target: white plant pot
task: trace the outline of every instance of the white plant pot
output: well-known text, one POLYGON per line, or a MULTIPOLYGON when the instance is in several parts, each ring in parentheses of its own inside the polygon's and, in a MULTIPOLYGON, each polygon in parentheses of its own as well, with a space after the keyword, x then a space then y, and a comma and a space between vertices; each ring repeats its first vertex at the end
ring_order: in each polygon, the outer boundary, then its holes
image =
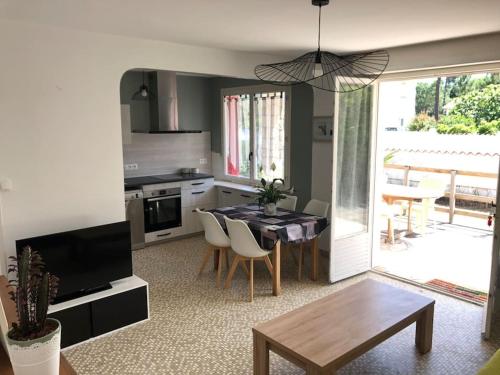
POLYGON ((275 203, 267 203, 269 204, 265 204, 264 209, 264 214, 268 216, 275 216, 277 213, 277 208, 275 203))
POLYGON ((57 322, 57 329, 45 336, 37 339, 26 341, 22 341, 12 340, 7 336, 8 349, 10 358, 15 375, 59 375, 60 357, 61 326, 58 320, 52 319, 46 319, 57 322))

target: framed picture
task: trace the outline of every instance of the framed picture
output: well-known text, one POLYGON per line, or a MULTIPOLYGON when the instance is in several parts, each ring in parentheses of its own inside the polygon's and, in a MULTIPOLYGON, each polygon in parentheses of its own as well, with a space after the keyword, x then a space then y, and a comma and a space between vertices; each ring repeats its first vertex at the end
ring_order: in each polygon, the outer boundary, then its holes
POLYGON ((331 142, 333 133, 333 116, 317 116, 313 118, 313 141, 320 141, 331 142))

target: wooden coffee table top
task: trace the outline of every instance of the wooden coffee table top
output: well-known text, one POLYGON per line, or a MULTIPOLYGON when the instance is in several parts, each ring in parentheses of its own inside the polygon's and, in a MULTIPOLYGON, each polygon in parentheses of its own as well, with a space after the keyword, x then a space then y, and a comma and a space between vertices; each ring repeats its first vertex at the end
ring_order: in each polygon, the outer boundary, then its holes
POLYGON ((309 363, 323 368, 327 366, 340 367, 413 322, 429 305, 433 305, 435 301, 424 296, 369 279, 367 279, 347 288, 255 327, 254 332, 264 336, 269 343, 278 349, 290 353, 304 363, 309 363))

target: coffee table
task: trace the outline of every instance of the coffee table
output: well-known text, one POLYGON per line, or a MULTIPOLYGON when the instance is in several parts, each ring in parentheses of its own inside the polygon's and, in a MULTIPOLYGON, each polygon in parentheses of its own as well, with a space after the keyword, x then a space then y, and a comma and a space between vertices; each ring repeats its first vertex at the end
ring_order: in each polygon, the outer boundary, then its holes
POLYGON ((332 374, 338 369, 416 321, 415 344, 422 355, 432 348, 434 300, 421 295, 394 287, 371 279, 367 279, 333 294, 264 323, 253 328, 254 348, 254 375, 269 375, 269 354, 270 350, 306 370, 307 375, 332 374))

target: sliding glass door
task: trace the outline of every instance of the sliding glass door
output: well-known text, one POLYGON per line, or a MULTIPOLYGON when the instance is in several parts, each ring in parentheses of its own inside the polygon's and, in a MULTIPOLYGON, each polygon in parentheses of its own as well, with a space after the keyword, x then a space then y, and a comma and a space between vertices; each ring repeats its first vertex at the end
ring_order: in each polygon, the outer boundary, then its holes
POLYGON ((332 237, 330 262, 330 281, 335 282, 366 271, 370 269, 371 261, 374 163, 372 162, 375 148, 374 140, 375 108, 374 104, 376 87, 370 86, 362 89, 348 93, 337 94, 335 102, 333 149, 332 216, 332 237))

